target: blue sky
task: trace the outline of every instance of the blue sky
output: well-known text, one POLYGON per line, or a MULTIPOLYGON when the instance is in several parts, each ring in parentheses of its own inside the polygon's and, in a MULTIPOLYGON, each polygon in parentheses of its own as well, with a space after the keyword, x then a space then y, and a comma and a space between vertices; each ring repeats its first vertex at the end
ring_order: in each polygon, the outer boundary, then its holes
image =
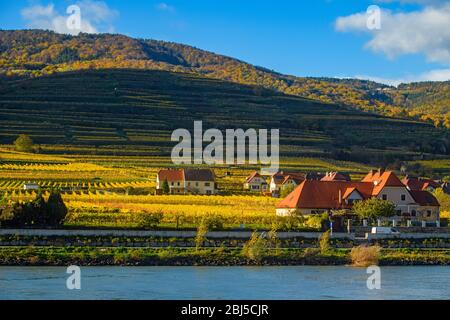
POLYGON ((66 8, 72 4, 79 4, 89 32, 114 32, 140 38, 150 38, 178 42, 230 56, 284 73, 300 76, 317 76, 370 78, 389 83, 424 80, 450 80, 450 1, 428 0, 291 0, 287 1, 241 0, 172 0, 162 1, 154 0, 130 1, 108 0, 104 1, 84 0, 18 0, 12 1, 0 0, 0 29, 46 28, 58 29, 58 18, 67 17, 66 8), (370 30, 366 28, 367 8, 374 4, 380 7, 381 30, 370 30))

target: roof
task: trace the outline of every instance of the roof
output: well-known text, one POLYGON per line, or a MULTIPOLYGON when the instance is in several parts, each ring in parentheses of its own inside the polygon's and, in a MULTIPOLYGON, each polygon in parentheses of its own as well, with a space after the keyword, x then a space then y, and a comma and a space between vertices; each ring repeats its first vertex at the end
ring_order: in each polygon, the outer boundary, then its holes
POLYGON ((280 171, 271 176, 275 184, 282 184, 286 182, 288 180, 286 179, 288 176, 292 179, 297 182, 297 181, 300 182, 306 179, 306 175, 305 173, 297 172, 290 172, 280 171))
POLYGON ((285 176, 283 181, 280 183, 283 185, 287 183, 290 180, 294 181, 297 185, 304 181, 306 179, 303 177, 288 175, 286 176, 285 176))
POLYGON ((430 192, 421 190, 410 190, 410 192, 416 202, 421 206, 435 206, 439 207, 440 205, 438 201, 430 192))
POLYGON ((352 204, 346 204, 344 196, 348 197, 353 191, 357 190, 364 199, 371 198, 375 186, 371 183, 338 181, 327 181, 305 180, 289 195, 277 205, 277 208, 300 208, 323 209, 329 209, 350 208, 352 204))
POLYGON ((255 178, 260 178, 264 180, 266 180, 256 171, 251 174, 253 175, 251 175, 246 179, 246 183, 252 182, 251 181, 255 178))
POLYGON ((373 196, 375 196, 379 194, 383 188, 388 187, 406 187, 394 173, 390 171, 378 170, 373 170, 367 174, 362 180, 362 182, 370 182, 374 184, 373 196))
POLYGON ((438 182, 434 181, 434 180, 421 178, 413 177, 405 177, 401 182, 411 190, 425 190, 430 187, 435 188, 440 188, 441 186, 438 182))
POLYGON ((214 173, 209 169, 184 169, 184 176, 186 181, 209 181, 214 182, 215 178, 214 177, 214 173))
POLYGON ((158 174, 159 181, 163 181, 167 180, 168 182, 175 181, 183 181, 184 179, 184 173, 182 169, 165 169, 159 171, 158 174))
POLYGON ((322 181, 351 181, 349 174, 337 172, 327 172, 325 176, 320 180, 322 181))
MULTIPOLYGON (((363 199, 379 196, 378 195, 384 187, 400 187, 405 188, 405 186, 392 171, 371 171, 361 182, 345 181, 329 181, 305 180, 291 193, 277 205, 277 208, 294 208, 317 209, 334 209, 349 208, 353 205, 344 201, 354 192, 358 192, 363 199)), ((431 193, 421 190, 411 190, 410 192, 416 203, 422 206, 440 206, 437 200, 431 193)))
POLYGON ((159 181, 167 180, 168 182, 175 181, 208 181, 215 182, 214 173, 209 169, 165 169, 159 171, 158 174, 159 181))

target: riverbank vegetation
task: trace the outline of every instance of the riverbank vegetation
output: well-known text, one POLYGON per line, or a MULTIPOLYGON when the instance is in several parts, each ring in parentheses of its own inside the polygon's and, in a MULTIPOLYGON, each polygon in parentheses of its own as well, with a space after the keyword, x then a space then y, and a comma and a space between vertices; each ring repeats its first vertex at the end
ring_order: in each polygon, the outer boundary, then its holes
MULTIPOLYGON (((321 254, 320 250, 302 249, 271 249, 265 252, 257 259, 252 259, 245 255, 241 249, 233 248, 203 248, 199 250, 192 248, 126 248, 60 247, 29 247, 6 247, 0 248, 0 265, 57 266, 65 266, 71 264, 83 266, 92 265, 173 265, 195 265, 216 266, 223 265, 227 266, 238 265, 351 265, 350 249, 334 249, 325 254, 321 254)), ((405 249, 397 250, 381 249, 378 265, 450 265, 450 250, 419 250, 405 249)))

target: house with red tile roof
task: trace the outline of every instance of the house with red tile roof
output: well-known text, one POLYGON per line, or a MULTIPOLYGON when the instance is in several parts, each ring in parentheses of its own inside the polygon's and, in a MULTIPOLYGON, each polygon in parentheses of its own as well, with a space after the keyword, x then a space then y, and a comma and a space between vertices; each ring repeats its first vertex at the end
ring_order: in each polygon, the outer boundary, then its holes
POLYGON ((162 189, 164 181, 167 181, 169 186, 170 194, 196 194, 211 195, 217 193, 215 178, 213 171, 209 169, 165 169, 158 172, 156 180, 156 190, 160 193, 162 189))
POLYGON ((381 170, 372 170, 360 181, 329 181, 305 180, 291 193, 277 205, 276 214, 282 216, 297 213, 305 215, 316 214, 338 210, 345 210, 350 212, 355 202, 375 197, 381 199, 390 201, 394 203, 396 210, 396 215, 393 219, 400 220, 405 219, 416 220, 435 221, 439 220, 439 204, 435 197, 430 193, 426 191, 412 191, 407 188, 393 172, 381 170))
POLYGON ((253 192, 266 192, 268 188, 268 184, 266 180, 261 174, 256 171, 255 171, 248 177, 246 179, 243 186, 244 190, 247 190, 253 192))

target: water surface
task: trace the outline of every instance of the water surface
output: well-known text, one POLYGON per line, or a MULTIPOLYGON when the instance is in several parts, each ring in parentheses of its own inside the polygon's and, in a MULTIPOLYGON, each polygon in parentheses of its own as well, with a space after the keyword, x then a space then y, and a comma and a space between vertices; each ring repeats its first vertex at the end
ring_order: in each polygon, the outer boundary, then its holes
POLYGON ((288 300, 293 299, 448 299, 450 295, 450 267, 440 266, 419 266, 381 267, 381 290, 369 290, 366 283, 369 276, 364 268, 354 268, 346 266, 287 266, 283 267, 81 267, 81 290, 68 290, 66 286, 66 269, 59 267, 0 267, 0 299, 156 299, 229 299, 233 300, 252 299, 288 300))

